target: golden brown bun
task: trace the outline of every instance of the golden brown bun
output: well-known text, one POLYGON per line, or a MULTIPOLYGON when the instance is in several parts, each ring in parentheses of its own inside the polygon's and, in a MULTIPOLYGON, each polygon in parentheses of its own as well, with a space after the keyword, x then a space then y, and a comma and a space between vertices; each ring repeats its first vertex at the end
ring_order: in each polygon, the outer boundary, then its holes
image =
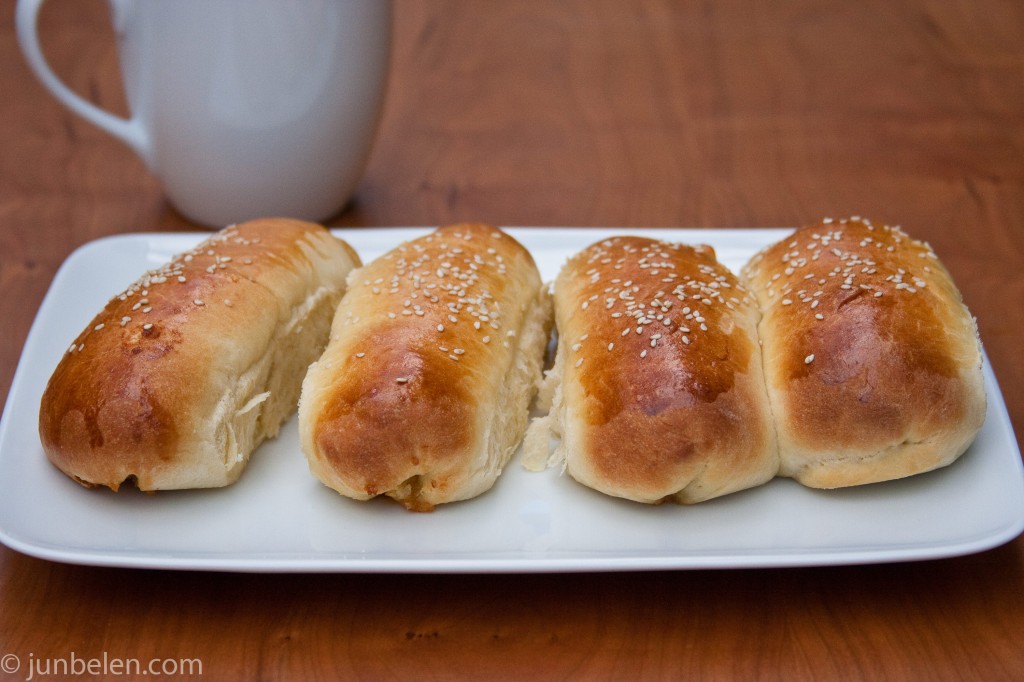
POLYGON ((912 239, 898 228, 873 225, 866 220, 852 219, 807 226, 753 257, 742 273, 765 313, 760 327, 768 388, 780 439, 781 473, 814 488, 836 488, 904 477, 948 465, 967 449, 983 423, 987 407, 981 371, 982 359, 976 327, 946 269, 927 245, 912 239))
POLYGON ((305 370, 326 344, 332 314, 344 290, 345 276, 360 263, 355 251, 320 226, 295 220, 265 219, 228 227, 158 270, 152 270, 107 304, 69 348, 50 380, 40 403, 40 436, 47 456, 56 466, 83 485, 117 488, 131 478, 141 490, 175 489, 225 486, 238 478, 254 448, 266 438, 276 435, 283 420, 294 411, 305 370))
POLYGON ((473 497, 489 489, 513 453, 523 435, 548 336, 548 304, 531 254, 510 236, 488 225, 465 224, 446 227, 402 245, 352 274, 350 289, 336 312, 329 345, 304 381, 299 412, 302 446, 314 476, 339 493, 360 500, 386 494, 413 510, 426 511, 439 504, 473 497))
POLYGON ((581 483, 607 494, 647 503, 666 501, 693 503, 762 484, 776 475, 778 460, 756 335, 759 314, 754 301, 731 273, 717 261, 712 247, 694 247, 637 237, 616 237, 593 244, 569 260, 555 282, 555 310, 559 340, 556 363, 547 383, 554 382, 550 426, 561 439, 554 461, 563 458, 567 472, 581 483))

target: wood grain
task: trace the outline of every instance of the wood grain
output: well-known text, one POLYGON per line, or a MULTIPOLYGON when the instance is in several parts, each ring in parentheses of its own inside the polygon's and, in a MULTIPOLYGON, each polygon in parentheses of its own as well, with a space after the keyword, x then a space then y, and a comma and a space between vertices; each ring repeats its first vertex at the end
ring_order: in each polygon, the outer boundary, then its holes
MULTIPOLYGON (((1024 4, 1013 0, 783 0, 775 3, 578 0, 496 3, 483 0, 397 0, 392 73, 378 143, 351 205, 329 223, 338 226, 436 225, 468 218, 506 225, 755 227, 796 225, 826 216, 861 215, 893 223, 932 243, 952 272, 975 316, 1018 434, 1024 427, 1024 185, 1024 4)), ((963 558, 908 564, 797 569, 524 576, 250 575, 124 570, 60 565, 0 548, 0 655, 200 658, 209 679, 907 679, 1009 680, 1024 677, 1024 539, 963 558)), ((0 320, 0 394, 6 395, 31 321, 59 264, 74 248, 97 237, 129 231, 198 230, 167 206, 158 183, 128 150, 60 107, 32 77, 18 51, 13 26, 13 0, 0 0, 0 320)), ((103 107, 127 112, 104 2, 51 0, 44 12, 42 34, 50 62, 72 87, 103 107)))

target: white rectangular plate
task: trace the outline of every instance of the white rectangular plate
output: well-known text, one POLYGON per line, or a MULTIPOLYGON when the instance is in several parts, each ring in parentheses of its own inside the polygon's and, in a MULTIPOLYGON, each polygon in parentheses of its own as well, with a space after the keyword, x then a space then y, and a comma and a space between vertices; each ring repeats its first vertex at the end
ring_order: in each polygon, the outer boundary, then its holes
MULTIPOLYGON (((239 482, 225 489, 148 494, 83 489, 47 463, 37 435, 38 404, 47 380, 68 344, 108 299, 144 272, 197 243, 204 234, 138 234, 105 238, 79 248, 60 269, 29 334, 0 426, 0 540, 15 550, 51 560, 92 565, 264 572, 538 572, 719 568, 874 563, 955 556, 984 550, 1011 540, 1024 530, 1024 469, 1003 399, 987 361, 984 368, 989 402, 987 421, 972 448, 951 467, 904 480, 836 491, 813 491, 786 479, 693 506, 647 506, 599 495, 554 470, 531 474, 513 459, 493 489, 477 499, 440 507, 431 514, 414 514, 385 499, 360 504, 337 495, 312 478, 299 448, 294 417, 275 440, 260 447, 239 482)), ((508 230, 532 251, 546 281, 552 279, 569 255, 598 239, 615 234, 640 233, 683 242, 712 244, 724 264, 736 270, 758 249, 786 235, 788 230, 653 230, 514 228, 508 230)), ((367 261, 427 229, 338 230, 367 261)))

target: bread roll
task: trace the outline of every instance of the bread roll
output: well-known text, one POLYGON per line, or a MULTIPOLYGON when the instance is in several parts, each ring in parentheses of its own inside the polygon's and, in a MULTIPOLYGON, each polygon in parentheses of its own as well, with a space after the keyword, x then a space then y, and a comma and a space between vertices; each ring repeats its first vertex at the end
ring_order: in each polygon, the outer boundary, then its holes
POLYGON ((553 395, 550 416, 536 422, 530 433, 530 458, 536 463, 536 447, 546 447, 545 426, 562 439, 553 456, 577 481, 606 494, 645 503, 694 503, 762 484, 775 476, 778 464, 776 443, 767 400, 756 333, 759 314, 755 303, 734 275, 718 262, 711 246, 689 246, 633 236, 607 239, 590 246, 569 260, 555 281, 555 314, 559 338, 555 365, 546 382, 553 395))
POLYGON ((467 224, 445 227, 397 248, 353 274, 351 288, 336 312, 329 345, 304 381, 299 412, 301 442, 313 474, 330 488, 359 501, 385 494, 415 511, 428 511, 438 504, 471 498, 489 490, 519 444, 527 423, 529 404, 539 379, 548 335, 549 306, 535 262, 525 248, 501 230, 485 225, 467 224))
POLYGON ((293 220, 266 219, 229 227, 158 269, 147 273, 110 302, 75 340, 56 369, 42 396, 39 427, 43 447, 50 460, 67 475, 87 486, 106 486, 116 491, 125 481, 134 481, 140 490, 220 487, 236 481, 258 443, 276 435, 283 420, 294 411, 305 370, 326 344, 331 318, 343 291, 346 274, 359 263, 356 252, 318 225, 293 220))
POLYGON ((767 383, 780 441, 781 473, 815 488, 833 488, 896 479, 948 465, 967 449, 983 423, 987 407, 981 371, 982 357, 976 327, 950 277, 929 246, 907 236, 900 228, 873 225, 867 220, 854 219, 808 225, 753 257, 742 273, 757 296, 764 314, 760 327, 767 383))

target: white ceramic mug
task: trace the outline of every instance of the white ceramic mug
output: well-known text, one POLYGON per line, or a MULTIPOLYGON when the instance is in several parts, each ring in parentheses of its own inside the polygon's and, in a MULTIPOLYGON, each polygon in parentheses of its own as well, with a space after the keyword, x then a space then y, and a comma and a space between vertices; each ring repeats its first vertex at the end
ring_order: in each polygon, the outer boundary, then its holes
POLYGON ((367 161, 382 108, 390 48, 391 0, 109 0, 131 119, 124 119, 104 111, 74 93, 55 76, 43 57, 38 38, 37 17, 44 0, 18 0, 16 22, 19 40, 30 66, 54 96, 79 115, 128 144, 161 181, 172 204, 189 219, 214 227, 262 216, 286 216, 320 221, 339 210, 351 195, 367 161))

